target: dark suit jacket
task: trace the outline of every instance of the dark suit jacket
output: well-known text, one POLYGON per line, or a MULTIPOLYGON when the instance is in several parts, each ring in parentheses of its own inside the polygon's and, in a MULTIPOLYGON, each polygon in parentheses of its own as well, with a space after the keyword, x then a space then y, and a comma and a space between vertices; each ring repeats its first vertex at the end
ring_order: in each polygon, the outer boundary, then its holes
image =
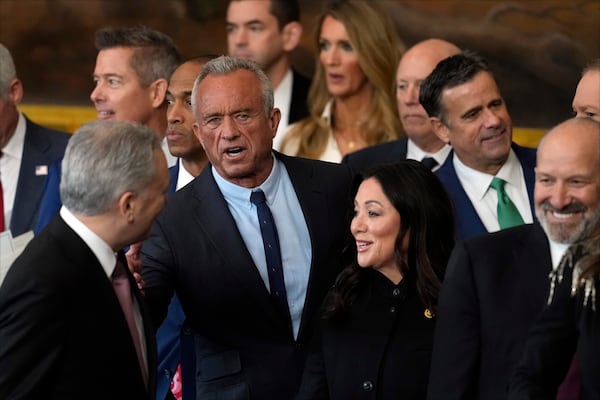
POLYGON ((369 147, 346 155, 342 158, 342 163, 348 165, 354 173, 361 173, 374 166, 386 163, 392 163, 406 158, 408 138, 407 137, 369 147))
MULTIPOLYGON (((175 294, 169 306, 167 315, 156 334, 158 361, 158 365, 156 395, 156 400, 164 400, 167 394, 170 389, 170 385, 177 368, 181 361, 181 355, 180 336, 185 317, 178 298, 175 294)), ((167 194, 171 195, 176 192, 177 181, 179 170, 179 161, 175 165, 169 168, 170 182, 167 194)))
POLYGON ((13 210, 11 217, 10 228, 14 237, 35 228, 46 178, 46 174, 40 174, 40 170, 36 172, 36 167, 41 166, 49 167, 54 161, 62 159, 68 141, 70 137, 68 133, 52 130, 36 124, 26 118, 26 129, 23 152, 13 210))
MULTIPOLYGON (((156 367, 155 344, 152 328, 148 322, 145 326, 151 394, 144 386, 134 345, 124 316, 110 281, 94 254, 78 235, 58 215, 26 248, 10 269, 0 289, 0 379, 0 399, 22 398, 33 399, 150 399, 153 394, 156 367)), ((130 274, 131 289, 140 303, 145 323, 149 321, 142 298, 130 274)))
POLYGON ((289 399, 299 387, 304 361, 304 346, 310 337, 313 317, 325 294, 340 269, 340 254, 348 232, 349 193, 351 177, 348 169, 341 165, 290 157, 274 153, 285 165, 295 190, 308 227, 312 248, 312 263, 298 340, 294 341, 287 323, 280 317, 256 268, 209 168, 205 169, 191 184, 174 194, 155 222, 150 237, 142 246, 143 273, 146 297, 159 323, 163 319, 174 288, 187 318, 186 324, 195 332, 196 356, 196 370, 195 375, 197 398, 242 399, 289 399))
MULTIPOLYGON (((461 240, 465 239, 488 232, 463 188, 457 176, 453 163, 453 158, 454 152, 451 151, 443 165, 435 173, 445 187, 454 206, 456 226, 456 239, 461 240)), ((535 215, 533 200, 533 190, 535 182, 536 149, 521 147, 513 142, 512 148, 521 164, 525 181, 529 196, 530 205, 533 215, 535 215)))
MULTIPOLYGON (((577 357, 581 370, 581 387, 580 396, 581 400, 600 399, 600 299, 597 294, 595 299, 590 298, 585 306, 582 288, 575 297, 571 297, 572 270, 567 269, 561 282, 557 284, 551 304, 545 307, 530 333, 522 360, 511 382, 509 400, 555 399, 558 386, 562 382, 576 349, 577 357), (594 302, 596 311, 592 309, 594 302)), ((596 291, 600 289, 598 277, 595 278, 596 291)))
POLYGON ((293 77, 291 101, 288 120, 288 124, 291 124, 308 116, 309 115, 308 104, 308 94, 311 82, 311 80, 303 76, 293 69, 292 68, 293 77))
POLYGON ((548 240, 539 224, 528 224, 473 238, 457 244, 450 258, 440 296, 438 317, 434 340, 429 390, 429 400, 475 399, 486 400, 505 400, 511 371, 520 360, 529 331, 536 317, 543 307, 547 298, 548 278, 552 265, 548 240))

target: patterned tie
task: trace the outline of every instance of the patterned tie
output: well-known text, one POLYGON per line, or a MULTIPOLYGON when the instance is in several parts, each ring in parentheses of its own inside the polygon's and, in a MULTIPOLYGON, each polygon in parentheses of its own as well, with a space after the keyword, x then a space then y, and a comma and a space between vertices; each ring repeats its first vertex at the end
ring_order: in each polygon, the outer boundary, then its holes
POLYGON ((125 266, 121 261, 117 260, 116 266, 112 275, 112 280, 113 288, 118 299, 127 322, 137 355, 138 360, 144 381, 147 387, 148 381, 148 371, 142 353, 142 348, 136 322, 135 322, 133 302, 130 284, 125 266))
POLYGON ((424 157, 421 161, 422 164, 426 167, 431 170, 437 166, 438 164, 438 162, 432 157, 424 157))
POLYGON ((266 258, 271 297, 282 315, 286 320, 291 329, 291 319, 288 305, 282 265, 279 241, 277 231, 273 217, 269 208, 266 203, 266 197, 261 189, 252 192, 250 198, 251 203, 256 205, 266 258))
POLYGON ((518 210, 504 189, 505 181, 500 178, 494 177, 490 185, 490 187, 496 190, 498 199, 497 208, 497 212, 500 229, 503 229, 523 224, 525 224, 518 210))
MULTIPOLYGON (((1 175, 0 173, 0 175, 0 232, 3 232, 5 229, 5 218, 4 212, 3 191, 1 175)), ((1 160, 3 154, 0 150, 0 158, 1 160)))

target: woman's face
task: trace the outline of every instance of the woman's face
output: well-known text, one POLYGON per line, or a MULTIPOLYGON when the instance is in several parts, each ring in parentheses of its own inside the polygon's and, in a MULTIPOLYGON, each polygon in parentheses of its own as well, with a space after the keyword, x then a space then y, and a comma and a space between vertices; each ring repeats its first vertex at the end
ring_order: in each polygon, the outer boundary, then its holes
POLYGON ((360 185, 354 200, 354 216, 351 223, 351 230, 356 242, 358 264, 362 267, 372 267, 390 278, 399 274, 399 268, 394 257, 395 244, 401 227, 401 216, 384 193, 380 184, 375 178, 370 178, 363 181, 360 185))
POLYGON ((339 21, 330 16, 326 16, 321 27, 319 42, 319 57, 324 70, 328 91, 332 96, 342 98, 352 96, 366 89, 368 84, 368 81, 359 64, 358 56, 350 40, 343 24, 339 21))

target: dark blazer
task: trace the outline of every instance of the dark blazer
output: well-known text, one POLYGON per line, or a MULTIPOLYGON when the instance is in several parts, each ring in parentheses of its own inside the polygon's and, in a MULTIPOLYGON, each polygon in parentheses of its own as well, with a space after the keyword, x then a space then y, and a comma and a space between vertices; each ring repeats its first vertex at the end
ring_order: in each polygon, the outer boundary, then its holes
MULTIPOLYGON (((567 269, 561 282, 557 284, 551 305, 545 307, 531 330, 522 359, 511 381, 509 400, 550 399, 556 398, 557 388, 564 378, 576 349, 581 372, 581 388, 580 396, 581 400, 600 399, 600 299, 597 294, 595 299, 590 297, 588 304, 584 305, 583 289, 579 290, 576 296, 571 297, 572 270, 567 269), (595 302, 595 311, 592 309, 595 302)), ((600 290, 600 283, 596 275, 595 283, 596 291, 600 290)))
POLYGON ((311 80, 302 75, 293 69, 292 70, 293 76, 292 91, 289 114, 288 120, 288 124, 291 124, 308 116, 309 115, 308 104, 308 94, 311 83, 311 80))
MULTIPOLYGON (((454 206, 456 226, 456 239, 461 240, 465 239, 488 232, 463 188, 457 176, 453 163, 453 158, 454 152, 451 151, 443 165, 435 173, 445 187, 454 206)), ((533 215, 535 216, 533 201, 533 190, 535 182, 536 149, 523 147, 513 143, 512 148, 521 164, 525 181, 529 196, 530 205, 533 215)))
POLYGON ((539 224, 528 224, 473 238, 457 244, 450 258, 440 296, 438 317, 434 341, 429 389, 429 400, 477 399, 484 400, 505 400, 510 376, 512 369, 520 360, 530 327, 547 300, 548 275, 552 268, 549 244, 545 234, 539 224))
POLYGON ((213 178, 211 168, 207 168, 190 184, 173 195, 153 226, 150 238, 142 246, 142 257, 146 296, 158 324, 163 319, 175 288, 187 319, 186 324, 195 332, 196 368, 195 375, 197 398, 242 399, 289 399, 298 389, 304 362, 304 346, 311 335, 313 318, 325 294, 340 269, 340 253, 348 233, 349 192, 351 183, 350 171, 342 165, 290 157, 275 152, 276 157, 284 163, 294 187, 306 221, 312 245, 312 261, 305 304, 297 341, 291 336, 289 326, 279 315, 254 264, 225 201, 213 178))
MULTIPOLYGON (((177 368, 181 361, 181 355, 180 336, 185 318, 181 305, 176 295, 174 295, 169 306, 167 316, 159 328, 156 334, 158 361, 158 365, 156 395, 156 400, 164 400, 167 394, 170 389, 170 385, 177 368)), ((179 170, 179 161, 175 165, 169 168, 170 182, 167 194, 171 195, 176 192, 177 181, 179 170)))
POLYGON ((404 137, 396 140, 368 147, 346 155, 342 158, 342 163, 348 165, 354 173, 360 173, 365 171, 371 167, 382 164, 395 162, 406 158, 408 138, 404 137))
POLYGON ((124 316, 110 281, 94 254, 83 241, 58 215, 42 232, 33 239, 10 269, 0 289, 0 383, 0 399, 22 398, 33 399, 148 399, 153 398, 156 364, 154 336, 147 312, 134 280, 130 274, 131 288, 141 306, 148 352, 150 394, 144 386, 134 345, 124 316))
POLYGON ((48 169, 53 162, 62 159, 70 134, 46 128, 32 122, 26 118, 26 128, 23 152, 10 226, 13 235, 16 236, 34 229, 36 225, 41 201, 48 169))
POLYGON ((394 399, 418 400, 425 399, 428 379, 435 320, 425 316, 425 307, 418 296, 415 284, 406 279, 395 285, 379 272, 371 269, 363 269, 361 273, 355 301, 347 312, 335 319, 321 321, 320 334, 308 358, 299 395, 295 400, 338 400, 370 398, 379 400, 394 399))

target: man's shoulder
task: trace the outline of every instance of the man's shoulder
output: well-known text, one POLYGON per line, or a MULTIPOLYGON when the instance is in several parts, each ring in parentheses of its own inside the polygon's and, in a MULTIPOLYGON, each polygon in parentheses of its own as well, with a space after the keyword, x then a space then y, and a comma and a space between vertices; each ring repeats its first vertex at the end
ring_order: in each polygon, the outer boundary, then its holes
POLYGON ((343 159, 341 163, 348 164, 352 170, 359 172, 367 169, 370 167, 381 164, 393 162, 406 158, 407 150, 407 138, 403 138, 371 146, 346 155, 343 159))
POLYGON ((513 246, 520 243, 527 243, 533 246, 537 246, 544 237, 543 229, 536 223, 531 224, 525 224, 494 232, 486 233, 469 238, 463 241, 463 245, 471 252, 490 252, 497 248, 506 249, 507 247, 514 248, 513 246))

